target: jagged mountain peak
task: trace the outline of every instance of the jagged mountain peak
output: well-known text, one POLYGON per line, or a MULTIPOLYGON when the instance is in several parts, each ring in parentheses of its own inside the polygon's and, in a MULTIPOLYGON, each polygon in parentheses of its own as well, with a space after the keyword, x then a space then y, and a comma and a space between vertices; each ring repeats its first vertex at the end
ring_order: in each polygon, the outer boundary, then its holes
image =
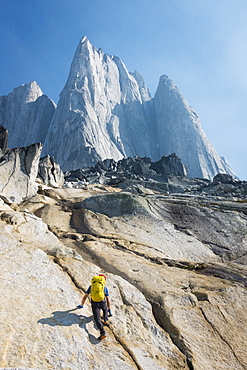
POLYGON ((50 123, 55 111, 56 106, 54 102, 45 95, 43 93, 36 81, 32 81, 26 84, 23 84, 13 89, 13 92, 5 96, 0 97, 0 124, 8 130, 9 134, 9 147, 12 148, 27 146, 39 142, 44 142, 50 123))
POLYGON ((81 38, 80 43, 82 43, 89 42, 87 35, 85 35, 81 38))
MULTIPOLYGON (((101 89, 107 90, 110 81, 114 86, 114 92, 112 92, 112 96, 117 94, 123 102, 125 102, 132 99, 140 101, 150 99, 150 94, 141 75, 136 71, 132 73, 128 71, 127 67, 118 56, 114 56, 107 54, 100 48, 98 49, 92 45, 86 36, 81 39, 78 45, 72 62, 68 79, 64 90, 70 89, 83 90, 88 86, 92 97, 92 92, 101 89)), ((115 96, 114 102, 119 103, 119 98, 115 96)), ((106 92, 100 92, 101 97, 106 92)))
POLYGON ((61 94, 61 98, 44 145, 44 155, 49 154, 54 157, 64 170, 70 170, 93 165, 100 159, 112 158, 118 160, 127 156, 149 157, 157 161, 164 155, 175 153, 179 156, 188 170, 188 175, 192 177, 205 177, 211 179, 219 172, 233 173, 213 148, 202 129, 198 116, 183 97, 175 83, 165 74, 160 77, 158 88, 153 99, 142 77, 137 71, 129 72, 126 66, 118 56, 111 56, 96 48, 92 45, 85 35, 79 43, 72 62, 67 82, 61 94))
POLYGON ((15 99, 17 99, 23 103, 26 103, 36 101, 37 99, 38 98, 43 95, 43 93, 40 87, 35 80, 30 82, 26 84, 23 84, 18 87, 14 88, 12 93, 8 94, 15 97, 15 99))
POLYGON ((108 60, 109 59, 113 59, 113 56, 111 56, 105 53, 104 52, 101 48, 97 48, 91 43, 87 37, 88 36, 84 36, 78 44, 71 66, 72 67, 76 64, 84 64, 90 64, 91 62, 91 58, 93 61, 97 57, 99 57, 103 62, 108 60))
POLYGON ((199 117, 192 107, 190 105, 186 99, 183 96, 180 90, 173 80, 169 78, 165 73, 164 75, 160 76, 159 83, 155 94, 155 98, 156 100, 158 95, 162 95, 162 98, 166 96, 166 99, 163 99, 162 104, 162 105, 166 104, 170 105, 170 101, 172 100, 176 100, 179 105, 183 105, 185 110, 189 113, 188 114, 192 115, 198 119, 198 124, 199 122, 199 117), (169 101, 167 98, 169 96, 169 101))
POLYGON ((124 63, 117 57, 111 56, 96 48, 86 39, 82 39, 77 48, 71 66, 67 82, 60 96, 58 107, 44 145, 43 155, 49 154, 55 157, 65 171, 94 164, 100 159, 112 158, 118 160, 126 156, 145 155, 151 156, 150 147, 150 137, 145 117, 149 112, 144 107, 144 103, 150 99, 150 95, 142 77, 137 72, 129 73, 124 63), (136 119, 140 122, 143 129, 136 138, 136 119), (60 142, 60 150, 52 142, 60 142), (73 130, 71 125, 73 120, 73 130), (135 151, 138 146, 138 152, 135 151))
POLYGON ((158 85, 156 92, 156 94, 158 93, 160 89, 167 89, 175 95, 176 95, 184 101, 186 101, 183 96, 179 89, 172 79, 171 79, 165 74, 161 76, 160 77, 158 85))
MULTIPOLYGON (((6 96, 0 102, 0 113, 1 123, 5 128, 9 123, 8 113, 16 109, 16 113, 11 115, 14 120, 11 124, 17 140, 17 132, 27 135, 28 143, 38 136, 34 134, 33 123, 35 113, 41 122, 36 121, 36 131, 41 129, 44 142, 43 155, 50 155, 60 164, 63 170, 72 170, 93 165, 99 160, 111 158, 117 161, 124 157, 147 156, 156 161, 165 155, 176 153, 187 168, 189 177, 203 177, 211 179, 218 173, 224 172, 234 175, 227 163, 217 153, 209 141, 201 126, 199 117, 182 95, 175 83, 165 74, 160 77, 158 88, 153 98, 152 98, 143 78, 137 71, 129 72, 126 66, 119 57, 106 54, 102 49, 94 47, 85 35, 79 43, 72 61, 67 81, 60 95, 59 103, 51 123, 44 125, 42 119, 39 114, 47 114, 39 108, 39 112, 22 109, 22 117, 20 121, 20 97, 16 98, 18 107, 13 103, 11 107, 7 107, 6 96), (32 126, 32 135, 27 134, 32 126), (20 124, 27 127, 17 128, 20 124), (44 126, 48 131, 44 132, 44 126)), ((24 105, 29 102, 38 102, 43 93, 34 81, 21 89, 27 90, 21 94, 24 100, 24 105)))
POLYGON ((83 50, 93 48, 91 49, 96 49, 92 44, 88 38, 87 36, 83 36, 81 40, 79 42, 77 46, 76 53, 75 51, 75 55, 74 57, 83 50))

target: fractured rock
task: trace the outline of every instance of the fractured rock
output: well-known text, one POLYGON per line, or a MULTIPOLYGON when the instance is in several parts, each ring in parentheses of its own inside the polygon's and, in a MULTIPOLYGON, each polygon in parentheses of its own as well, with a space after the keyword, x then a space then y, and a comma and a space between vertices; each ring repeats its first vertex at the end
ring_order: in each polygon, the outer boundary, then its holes
POLYGON ((13 149, 7 149, 0 158, 0 170, 1 174, 0 181, 0 194, 8 198, 10 203, 19 203, 31 197, 36 194, 37 190, 37 185, 35 182, 38 171, 38 167, 42 146, 39 142, 28 147, 19 148, 13 149))
POLYGON ((215 176, 214 175, 213 182, 214 183, 218 183, 218 182, 226 184, 228 183, 232 183, 234 180, 232 176, 228 174, 224 173, 220 173, 215 176))
MULTIPOLYGON (((247 341, 245 324, 247 301, 246 239, 247 206, 245 201, 235 201, 223 198, 178 194, 167 195, 143 192, 141 196, 123 192, 119 189, 96 184, 83 189, 48 189, 46 194, 38 194, 20 205, 21 212, 15 211, 0 201, 0 321, 0 367, 15 368, 60 369, 86 370, 90 368, 129 370, 140 369, 169 370, 192 369, 197 370, 230 369, 243 370, 247 368, 247 341), (104 272, 107 276, 107 284, 110 293, 113 315, 110 319, 110 326, 106 328, 107 336, 103 342, 97 341, 98 333, 95 326, 89 301, 80 311, 76 307, 89 284, 91 276, 104 272)), ((171 181, 176 185, 194 181, 174 177, 171 181)), ((201 186, 208 183, 201 180, 201 186)))
MULTIPOLYGON (((135 286, 145 297, 152 307, 156 321, 170 336, 173 342, 177 347, 187 358, 188 368, 198 370, 233 368, 241 370, 245 369, 247 362, 246 351, 241 350, 247 346, 245 329, 246 301, 245 287, 240 284, 212 276, 203 276, 200 271, 189 271, 182 268, 169 267, 156 252, 156 258, 152 258, 147 250, 136 244, 136 249, 133 249, 133 244, 126 243, 123 239, 109 240, 103 238, 99 241, 95 239, 81 243, 81 248, 83 252, 87 251, 88 255, 97 262, 98 266, 105 271, 121 276, 135 286)), ((141 340, 145 334, 141 322, 146 328, 150 328, 146 321, 147 316, 142 316, 144 300, 132 288, 129 292, 124 284, 121 290, 122 301, 127 305, 122 316, 122 307, 117 304, 114 308, 114 316, 117 315, 117 323, 113 318, 113 330, 134 349, 138 339, 134 343, 130 341, 129 334, 133 330, 141 340), (135 320, 134 326, 128 329, 129 321, 135 320), (135 310, 138 314, 138 318, 135 318, 135 310)), ((61 262, 62 266, 67 268, 75 281, 82 284, 80 262, 73 262, 63 259, 61 262)), ((108 283, 113 296, 113 302, 117 302, 116 295, 117 290, 114 283, 114 278, 110 275, 108 283)), ((167 345, 165 339, 160 348, 163 354, 162 348, 167 345)), ((159 338, 158 332, 155 328, 155 338, 159 338)), ((149 343, 149 335, 145 338, 145 343, 149 343)), ((246 278, 246 267, 242 272, 246 278)), ((219 271, 222 264, 217 264, 219 271)), ((141 350, 138 355, 145 355, 141 350)), ((144 342, 141 347, 145 349, 144 342)), ((170 368, 166 364, 165 369, 170 368)), ((224 265, 225 270, 228 266, 224 265)))
POLYGON ((233 173, 226 161, 218 155, 202 129, 198 115, 189 105, 173 82, 165 75, 161 76, 155 96, 151 98, 149 91, 139 72, 130 73, 124 64, 118 57, 105 54, 101 49, 96 49, 85 36, 79 43, 72 62, 68 79, 60 95, 59 103, 51 123, 44 143, 43 154, 54 156, 56 160, 64 171, 75 170, 79 168, 91 166, 108 158, 112 158, 117 161, 125 157, 147 156, 157 161, 161 156, 176 153, 181 159, 188 170, 189 176, 211 178, 219 172, 233 173))
POLYGON ((185 176, 187 175, 187 171, 180 158, 178 158, 174 153, 168 156, 162 156, 162 158, 158 161, 151 164, 150 169, 154 170, 158 173, 164 175, 168 175, 185 176))
POLYGON ((210 248, 194 237, 192 233, 187 234, 173 226, 166 217, 166 212, 157 208, 157 205, 150 200, 140 196, 122 192, 118 193, 104 194, 87 198, 80 204, 83 210, 75 222, 75 226, 80 230, 81 226, 86 224, 92 234, 102 236, 114 237, 127 240, 132 243, 139 243, 152 252, 152 257, 156 253, 160 256, 176 259, 183 259, 189 261, 220 261, 220 258, 212 252, 210 248))
POLYGON ((39 162, 38 174, 38 178, 40 178, 45 185, 47 185, 55 187, 62 187, 64 183, 64 176, 59 164, 56 163, 54 158, 48 155, 48 156, 41 158, 39 162))
MULTIPOLYGON (((90 306, 86 304, 83 311, 76 308, 81 299, 82 292, 90 281, 89 275, 101 272, 98 267, 80 259, 78 255, 57 256, 56 263, 41 250, 31 246, 28 242, 28 236, 23 235, 23 240, 20 246, 17 233, 10 233, 12 226, 5 223, 6 219, 0 221, 0 251, 3 257, 0 262, 1 296, 0 363, 0 367, 26 367, 35 366, 40 369, 55 368, 70 368, 73 363, 73 370, 86 370, 92 367, 102 370, 106 368, 113 368, 117 367, 122 370, 130 370, 138 368, 177 369, 187 369, 185 357, 176 347, 166 333, 157 324, 153 316, 151 306, 136 288, 119 277, 109 276, 111 282, 110 286, 118 324, 107 330, 107 340, 100 345, 97 339, 98 333, 95 327, 90 306), (18 309, 18 321, 15 315, 18 309), (139 325, 133 326, 133 320, 139 325)), ((36 233, 36 238, 41 234, 36 233)))
POLYGON ((0 126, 0 148, 2 151, 3 153, 6 150, 8 141, 8 132, 1 124, 0 126))
POLYGON ((9 131, 9 148, 23 147, 31 145, 37 142, 44 142, 50 123, 55 111, 56 104, 44 94, 36 82, 32 80, 32 82, 17 87, 7 96, 0 96, 0 123, 9 131))

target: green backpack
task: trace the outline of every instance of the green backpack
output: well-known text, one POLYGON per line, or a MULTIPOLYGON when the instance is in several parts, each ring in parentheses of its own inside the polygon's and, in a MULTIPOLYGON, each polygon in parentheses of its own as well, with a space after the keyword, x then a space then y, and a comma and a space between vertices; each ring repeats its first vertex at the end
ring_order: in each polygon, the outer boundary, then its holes
POLYGON ((90 292, 91 298, 94 302, 99 302, 103 300, 104 300, 105 296, 104 290, 105 286, 105 278, 102 276, 94 276, 91 280, 91 288, 90 292))

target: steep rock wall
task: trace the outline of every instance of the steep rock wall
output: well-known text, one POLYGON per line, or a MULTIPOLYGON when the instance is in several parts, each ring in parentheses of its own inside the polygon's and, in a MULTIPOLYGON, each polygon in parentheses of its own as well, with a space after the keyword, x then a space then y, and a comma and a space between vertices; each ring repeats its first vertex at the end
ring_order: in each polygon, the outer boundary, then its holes
POLYGON ((0 196, 8 199, 9 203, 15 203, 17 204, 33 196, 37 193, 38 187, 36 183, 36 177, 38 173, 38 167, 42 146, 39 142, 30 146, 21 148, 8 149, 1 153, 0 158, 0 196))
POLYGON ((201 127, 199 118, 182 96, 175 84, 166 75, 162 76, 154 98, 152 99, 142 77, 136 72, 130 73, 122 61, 117 57, 105 54, 101 49, 96 49, 85 36, 79 43, 72 62, 67 82, 61 94, 59 103, 44 144, 43 155, 52 155, 61 166, 63 170, 72 170, 93 165, 99 160, 110 158, 118 160, 124 157, 147 156, 157 161, 164 155, 175 153, 180 157, 188 170, 188 175, 192 177, 203 177, 212 179, 219 172, 234 174, 225 161, 220 157, 212 146, 201 127))
POLYGON ((35 81, 33 81, 27 84, 24 84, 14 89, 12 93, 8 94, 8 96, 0 96, 0 124, 4 126, 9 132, 9 143, 8 141, 9 148, 14 148, 28 146, 38 142, 44 142, 50 123, 55 111, 56 106, 53 101, 46 96, 35 81))

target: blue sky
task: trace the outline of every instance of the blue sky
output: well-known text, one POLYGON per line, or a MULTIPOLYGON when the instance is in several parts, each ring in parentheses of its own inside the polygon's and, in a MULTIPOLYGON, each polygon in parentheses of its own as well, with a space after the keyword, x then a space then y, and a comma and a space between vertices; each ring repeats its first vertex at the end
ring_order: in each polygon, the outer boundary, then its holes
POLYGON ((0 59, 0 95, 6 95, 19 85, 35 80, 46 94, 57 103, 59 95, 66 81, 73 56, 79 40, 86 34, 94 46, 109 54, 119 56, 130 71, 137 70, 143 77, 153 96, 157 87, 160 75, 166 74, 174 81, 185 98, 198 114, 203 128, 218 153, 225 158, 240 179, 247 180, 247 147, 246 143, 247 129, 247 0, 0 0, 0 30, 1 36, 0 59))

